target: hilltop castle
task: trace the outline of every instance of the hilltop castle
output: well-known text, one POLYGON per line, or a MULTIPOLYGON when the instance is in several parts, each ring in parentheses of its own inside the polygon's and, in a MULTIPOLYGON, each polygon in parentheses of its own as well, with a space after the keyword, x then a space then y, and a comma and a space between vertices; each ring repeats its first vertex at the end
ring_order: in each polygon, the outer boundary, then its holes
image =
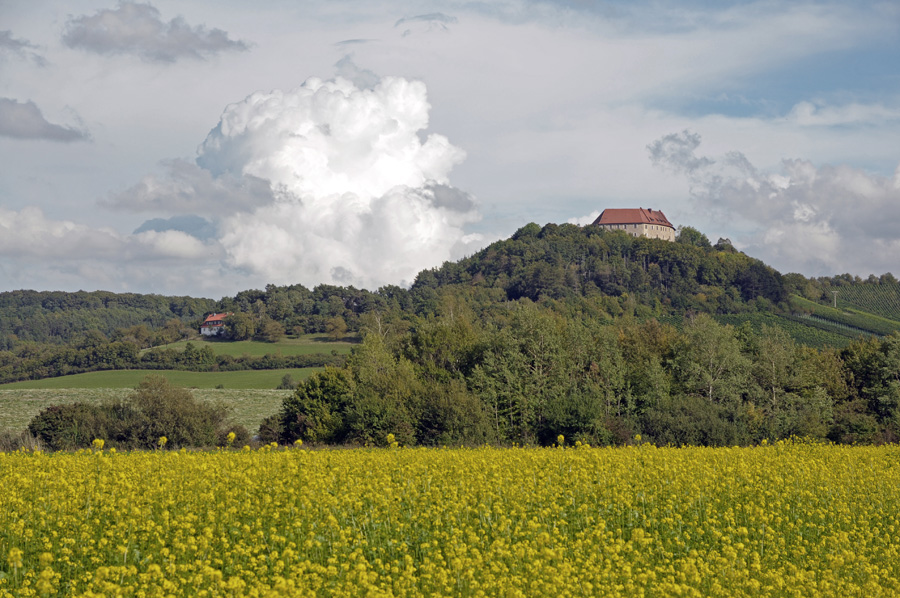
POLYGON ((641 208, 635 209, 605 209, 592 224, 602 228, 612 230, 623 230, 633 236, 641 236, 662 239, 674 242, 676 235, 675 228, 661 211, 641 208))

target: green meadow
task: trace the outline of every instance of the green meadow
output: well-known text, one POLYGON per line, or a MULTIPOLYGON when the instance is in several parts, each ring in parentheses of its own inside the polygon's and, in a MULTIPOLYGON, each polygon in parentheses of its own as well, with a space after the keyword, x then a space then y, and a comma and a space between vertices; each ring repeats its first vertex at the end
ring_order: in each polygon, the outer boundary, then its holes
POLYGON ((195 347, 211 347, 216 355, 229 355, 235 357, 246 355, 260 357, 269 354, 288 356, 323 353, 330 354, 334 351, 338 354, 348 354, 353 346, 358 342, 358 338, 348 336, 341 340, 334 341, 330 336, 323 334, 311 334, 293 338, 285 338, 276 342, 248 341, 231 341, 214 339, 195 339, 190 341, 181 341, 167 345, 161 348, 171 348, 177 350, 182 350, 188 342, 193 343, 195 347))
POLYGON ((297 381, 305 379, 313 372, 323 368, 302 368, 300 369, 248 370, 228 372, 197 372, 174 370, 117 370, 85 373, 53 378, 17 382, 0 385, 0 390, 33 389, 79 389, 134 388, 146 375, 159 374, 167 378, 173 385, 196 389, 276 389, 285 374, 289 374, 297 381))
POLYGON ((278 412, 283 399, 291 391, 275 390, 285 374, 290 374, 298 382, 321 368, 290 369, 226 372, 206 372, 130 370, 95 372, 62 377, 0 385, 0 430, 20 431, 26 428, 30 420, 43 409, 52 405, 80 402, 99 403, 105 400, 125 398, 147 374, 162 374, 173 384, 191 389, 195 397, 202 400, 221 401, 231 407, 234 420, 254 434, 263 418, 278 412))

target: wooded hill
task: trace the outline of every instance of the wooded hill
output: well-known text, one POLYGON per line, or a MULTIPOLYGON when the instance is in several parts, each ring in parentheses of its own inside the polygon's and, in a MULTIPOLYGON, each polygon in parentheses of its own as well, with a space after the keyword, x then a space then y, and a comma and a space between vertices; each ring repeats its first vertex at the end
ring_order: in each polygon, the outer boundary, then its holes
POLYGON ((890 274, 862 279, 846 274, 829 278, 807 278, 799 274, 784 275, 733 248, 726 239, 712 246, 704 235, 689 227, 682 227, 676 244, 587 227, 549 224, 542 228, 532 222, 515 233, 510 239, 494 243, 471 257, 420 273, 411 289, 387 285, 374 292, 322 284, 310 290, 301 285, 267 286, 265 290, 248 290, 220 300, 129 293, 12 291, 0 293, 0 350, 10 351, 24 345, 51 344, 81 347, 117 340, 133 341, 140 349, 170 343, 195 334, 206 313, 229 311, 236 314, 230 328, 234 337, 268 339, 299 330, 309 333, 326 332, 344 324, 349 332, 359 331, 365 313, 393 317, 425 316, 435 313, 442 295, 464 295, 478 312, 503 303, 528 298, 562 313, 573 312, 609 320, 627 313, 640 319, 652 317, 679 327, 685 314, 708 313, 725 323, 738 324, 748 320, 757 331, 762 323, 783 327, 796 341, 816 347, 843 346, 861 335, 883 336, 900 330, 900 283, 890 274))
MULTIPOLYGON (((553 441, 559 434, 596 442, 620 442, 638 433, 660 442, 743 443, 798 433, 844 441, 876 441, 900 437, 900 339, 892 305, 900 286, 890 274, 863 280, 849 276, 809 279, 797 274, 783 275, 720 240, 713 246, 700 232, 685 226, 674 243, 572 225, 530 225, 470 257, 420 274, 409 290, 390 285, 374 292, 323 285, 310 290, 298 285, 244 291, 219 301, 153 297, 146 304, 157 306, 123 319, 125 301, 139 302, 141 296, 84 293, 76 294, 17 292, 1 294, 0 381, 97 369, 147 367, 148 346, 195 334, 205 311, 235 312, 225 323, 234 338, 272 338, 294 332, 358 332, 365 338, 344 366, 312 377, 268 424, 268 434, 317 442, 380 442, 390 432, 403 443, 553 441), (32 316, 67 325, 31 329, 32 316)), ((152 366, 213 370, 223 366, 202 349, 183 360, 172 352, 152 366)))

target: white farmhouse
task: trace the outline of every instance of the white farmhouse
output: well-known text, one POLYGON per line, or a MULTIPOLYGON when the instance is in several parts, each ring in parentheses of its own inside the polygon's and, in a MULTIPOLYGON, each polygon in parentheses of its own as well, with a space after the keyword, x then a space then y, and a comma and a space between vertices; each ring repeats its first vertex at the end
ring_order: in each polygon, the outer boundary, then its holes
POLYGON ((208 316, 200 326, 200 334, 206 336, 216 336, 224 333, 225 327, 224 321, 226 317, 233 315, 232 311, 227 313, 215 313, 208 316))

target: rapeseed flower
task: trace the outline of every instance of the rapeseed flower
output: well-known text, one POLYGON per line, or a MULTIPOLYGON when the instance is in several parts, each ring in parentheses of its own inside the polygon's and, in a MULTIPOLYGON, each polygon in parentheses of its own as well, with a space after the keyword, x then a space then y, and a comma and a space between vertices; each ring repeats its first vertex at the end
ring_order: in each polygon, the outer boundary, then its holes
POLYGON ((644 444, 620 448, 557 450, 518 448, 288 451, 130 452, 91 458, 91 452, 67 454, 0 453, 0 487, 4 488, 0 518, 0 598, 19 596, 395 596, 798 596, 900 595, 900 446, 850 447, 781 442, 749 449, 659 448, 644 444))

